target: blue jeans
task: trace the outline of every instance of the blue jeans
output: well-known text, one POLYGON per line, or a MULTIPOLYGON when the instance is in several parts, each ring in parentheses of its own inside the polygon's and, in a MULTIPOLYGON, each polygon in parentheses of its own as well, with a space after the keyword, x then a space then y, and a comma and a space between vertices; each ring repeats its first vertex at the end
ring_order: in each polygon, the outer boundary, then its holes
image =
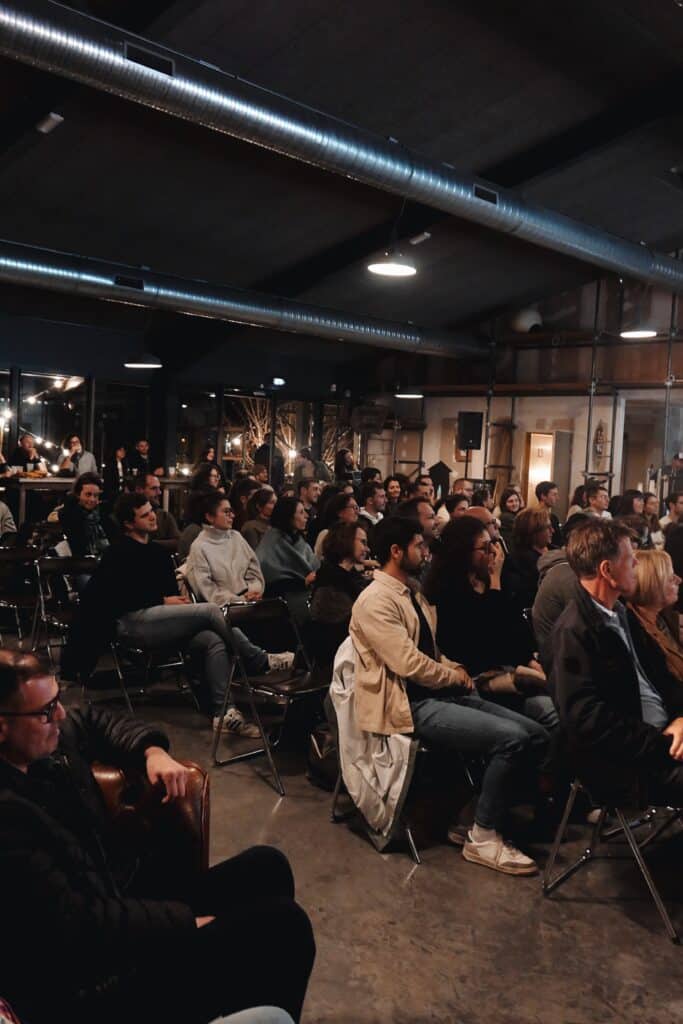
POLYGON ((542 761, 550 737, 545 728, 529 718, 489 702, 474 694, 443 699, 425 699, 410 703, 416 736, 435 748, 453 750, 462 755, 484 758, 487 762, 475 811, 475 822, 483 828, 501 830, 507 805, 509 781, 514 772, 524 762, 536 766, 542 761))
MULTIPOLYGON (((119 619, 117 625, 117 638, 123 642, 149 649, 177 647, 201 658, 203 681, 208 689, 213 715, 218 715, 222 709, 230 667, 232 647, 231 635, 219 606, 207 603, 192 605, 160 605, 128 613, 119 619)), ((248 674, 262 674, 268 670, 268 658, 266 652, 252 643, 240 630, 232 629, 232 635, 237 651, 244 661, 248 674)))

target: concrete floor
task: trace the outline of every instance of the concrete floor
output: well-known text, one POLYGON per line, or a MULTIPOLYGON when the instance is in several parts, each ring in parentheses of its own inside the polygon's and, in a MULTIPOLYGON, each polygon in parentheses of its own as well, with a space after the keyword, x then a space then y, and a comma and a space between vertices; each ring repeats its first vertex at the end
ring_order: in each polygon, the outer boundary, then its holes
MULTIPOLYGON (((683 950, 669 943, 636 868, 617 842, 612 862, 588 865, 550 900, 541 898, 540 878, 514 879, 465 862, 456 848, 422 838, 422 866, 415 866, 404 849, 383 856, 347 824, 330 823, 330 795, 307 782, 303 756, 291 751, 277 756, 288 796, 281 799, 269 785, 264 758, 211 772, 211 862, 231 856, 250 844, 273 844, 285 852, 293 865, 300 901, 313 920, 319 950, 304 1014, 305 1024, 422 1024, 430 1021, 451 1024, 665 1024, 683 1020, 683 991, 680 984, 683 950)), ((167 728, 175 755, 209 765, 210 733, 206 721, 176 692, 153 688, 150 700, 136 709, 142 717, 167 728)), ((680 895, 681 835, 653 850, 655 874, 669 903, 680 895)), ((575 826, 564 853, 577 855, 587 831, 575 826)), ((674 919, 683 931, 683 907, 673 903, 674 919)), ((547 846, 529 848, 543 863, 547 846)))

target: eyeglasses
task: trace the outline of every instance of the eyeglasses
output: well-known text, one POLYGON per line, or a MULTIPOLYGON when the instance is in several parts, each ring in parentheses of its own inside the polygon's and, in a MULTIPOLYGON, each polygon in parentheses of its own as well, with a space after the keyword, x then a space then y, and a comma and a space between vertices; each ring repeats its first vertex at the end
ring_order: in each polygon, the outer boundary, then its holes
POLYGON ((487 553, 491 553, 491 546, 492 548, 491 542, 488 542, 483 545, 479 546, 475 546, 472 550, 476 552, 477 551, 482 551, 487 553))
POLYGON ((7 717, 31 717, 44 718, 46 724, 52 723, 57 709, 60 703, 60 696, 58 693, 52 700, 39 710, 26 712, 17 712, 0 709, 0 715, 7 717))

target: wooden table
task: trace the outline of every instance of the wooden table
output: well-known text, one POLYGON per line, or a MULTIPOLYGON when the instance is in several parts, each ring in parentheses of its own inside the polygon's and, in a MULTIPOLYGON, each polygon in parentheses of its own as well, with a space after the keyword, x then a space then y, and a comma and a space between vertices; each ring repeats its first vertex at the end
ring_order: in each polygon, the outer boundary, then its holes
POLYGON ((19 491, 19 502, 18 523, 20 527, 26 519, 27 491, 68 491, 73 490, 74 478, 51 476, 39 477, 24 477, 12 476, 6 482, 12 481, 10 486, 17 486, 19 491))
POLYGON ((171 491, 181 492, 190 490, 191 476, 187 475, 179 474, 172 477, 163 477, 159 479, 162 486, 162 506, 165 512, 169 511, 171 491))

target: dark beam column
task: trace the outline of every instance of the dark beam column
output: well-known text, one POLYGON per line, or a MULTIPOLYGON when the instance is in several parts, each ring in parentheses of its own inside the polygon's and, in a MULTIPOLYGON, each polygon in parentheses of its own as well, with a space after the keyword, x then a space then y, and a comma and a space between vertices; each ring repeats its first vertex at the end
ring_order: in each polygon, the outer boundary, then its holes
POLYGON ((86 391, 85 414, 83 445, 88 451, 94 452, 95 440, 95 413, 96 391, 96 382, 94 377, 90 377, 86 379, 86 391))
POLYGON ((165 473, 170 465, 175 465, 176 457, 178 410, 177 376, 162 370, 153 379, 150 396, 151 404, 151 416, 150 441, 153 462, 163 466, 165 473))
POLYGON ((8 424, 7 447, 8 454, 12 454, 18 443, 20 415, 20 371, 18 367, 11 367, 9 378, 9 395, 10 407, 12 414, 8 424))

